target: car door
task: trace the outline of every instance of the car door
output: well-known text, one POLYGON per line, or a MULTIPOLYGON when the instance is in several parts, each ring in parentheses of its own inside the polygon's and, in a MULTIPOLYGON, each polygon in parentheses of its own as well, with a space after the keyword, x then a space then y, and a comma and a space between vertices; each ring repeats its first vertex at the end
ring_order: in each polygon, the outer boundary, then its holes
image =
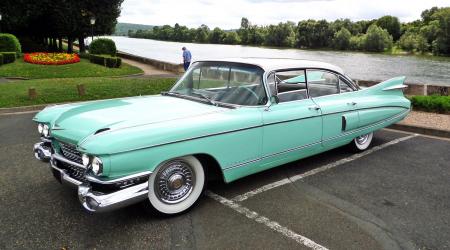
POLYGON ((347 142, 351 136, 351 131, 359 126, 359 115, 357 109, 356 110, 357 105, 353 91, 350 86, 346 85, 342 80, 338 74, 330 71, 318 69, 307 69, 307 84, 309 94, 314 102, 320 107, 322 115, 322 145, 325 147, 335 147, 347 142))
POLYGON ((278 72, 268 77, 268 84, 272 95, 276 95, 279 99, 279 103, 271 105, 263 111, 263 134, 262 165, 275 165, 294 160, 310 155, 322 147, 320 142, 322 135, 322 121, 320 109, 307 95, 304 70, 298 70, 294 71, 278 72), (290 84, 281 88, 281 84, 290 84))

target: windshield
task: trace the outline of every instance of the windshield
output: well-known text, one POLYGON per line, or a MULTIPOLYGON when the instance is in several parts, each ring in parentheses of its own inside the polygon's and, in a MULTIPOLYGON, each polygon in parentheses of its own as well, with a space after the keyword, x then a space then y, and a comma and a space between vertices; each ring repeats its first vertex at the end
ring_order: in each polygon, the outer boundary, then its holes
POLYGON ((267 98, 263 82, 263 70, 259 67, 250 65, 226 62, 199 62, 192 65, 189 69, 168 93, 176 94, 203 99, 210 103, 215 104, 219 103, 250 106, 262 105, 267 102, 267 98))

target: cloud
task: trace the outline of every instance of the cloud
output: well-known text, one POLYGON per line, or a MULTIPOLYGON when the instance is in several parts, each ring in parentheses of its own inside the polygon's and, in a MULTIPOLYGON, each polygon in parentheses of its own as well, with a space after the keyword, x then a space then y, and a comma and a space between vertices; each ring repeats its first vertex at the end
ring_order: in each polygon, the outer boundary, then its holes
POLYGON ((211 28, 218 27, 225 29, 239 28, 241 17, 247 17, 251 23, 261 25, 275 24, 280 22, 291 21, 296 22, 307 19, 324 19, 331 21, 341 18, 349 18, 354 21, 366 19, 374 19, 386 15, 393 15, 399 17, 401 21, 412 21, 420 18, 420 14, 423 10, 436 6, 449 6, 448 0, 321 0, 230 0, 226 1, 208 0, 185 0, 181 1, 173 0, 125 0, 122 6, 122 14, 119 19, 120 22, 139 23, 143 24, 160 25, 168 24, 173 25, 177 23, 191 27, 197 27, 204 23, 211 28))

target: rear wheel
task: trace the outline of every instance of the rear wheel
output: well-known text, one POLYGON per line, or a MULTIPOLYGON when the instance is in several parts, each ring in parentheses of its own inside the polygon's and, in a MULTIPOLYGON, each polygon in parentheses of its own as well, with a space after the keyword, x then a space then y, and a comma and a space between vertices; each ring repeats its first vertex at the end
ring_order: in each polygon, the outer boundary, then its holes
POLYGON ((351 144, 350 144, 353 149, 353 150, 358 152, 366 150, 370 145, 372 141, 373 137, 373 132, 366 134, 357 137, 353 140, 351 144))
POLYGON ((198 159, 192 156, 187 156, 171 160, 161 165, 150 175, 149 182, 149 201, 152 207, 158 212, 164 214, 176 214, 184 212, 194 205, 200 196, 202 194, 205 182, 205 176, 203 167, 198 159))

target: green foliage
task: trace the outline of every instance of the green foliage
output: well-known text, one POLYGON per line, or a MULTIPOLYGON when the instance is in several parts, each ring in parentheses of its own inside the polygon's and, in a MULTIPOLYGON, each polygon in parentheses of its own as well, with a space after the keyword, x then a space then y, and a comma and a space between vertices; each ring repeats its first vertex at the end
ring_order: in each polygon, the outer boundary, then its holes
POLYGON ((271 36, 266 36, 265 45, 271 46, 286 47, 291 47, 294 45, 295 41, 294 23, 290 22, 286 22, 288 23, 280 23, 277 25, 270 25, 268 28, 268 32, 271 36))
POLYGON ((21 46, 19 41, 16 36, 12 35, 12 34, 11 34, 4 33, 0 34, 0 52, 14 52, 21 53, 21 46))
POLYGON ((0 56, 1 54, 3 58, 3 64, 6 64, 15 62, 16 58, 17 57, 16 52, 0 52, 0 56))
POLYGON ((83 78, 47 79, 9 82, 0 84, 0 108, 7 107, 27 106, 31 105, 93 100, 124 97, 130 96, 149 95, 158 94, 171 88, 176 79, 169 78, 147 79, 120 78, 95 77, 97 78, 83 78), (31 101, 28 97, 28 88, 34 87, 38 95, 37 99, 31 101), (84 84, 86 92, 84 96, 78 96, 77 85, 81 83, 84 84))
POLYGON ((431 18, 439 23, 439 28, 437 32, 436 40, 433 41, 433 53, 439 55, 450 55, 450 7, 446 7, 448 8, 443 8, 439 9, 432 14, 431 18))
POLYGON ((0 77, 23 77, 32 79, 51 78, 58 78, 91 77, 122 76, 140 73, 142 73, 142 70, 136 67, 123 63, 120 68, 109 68, 99 65, 90 63, 89 60, 81 59, 79 63, 55 66, 40 65, 36 64, 25 63, 22 59, 18 59, 14 63, 3 65, 0 69, 0 77))
POLYGON ((392 47, 393 44, 392 37, 387 31, 379 27, 375 24, 372 24, 368 29, 366 34, 364 38, 364 46, 365 50, 375 52, 381 52, 392 47))
POLYGON ((239 36, 237 32, 233 31, 226 33, 224 38, 223 41, 224 44, 239 44, 241 42, 239 36))
POLYGON ((219 44, 223 42, 226 35, 224 31, 217 27, 216 28, 215 27, 211 33, 210 31, 209 38, 209 42, 215 44, 219 44))
POLYGON ((414 108, 420 110, 431 112, 447 113, 450 112, 450 96, 445 96, 433 95, 431 96, 415 96, 411 97, 411 102, 414 108))
POLYGON ((113 35, 122 36, 126 36, 130 33, 128 32, 134 32, 140 29, 143 30, 151 29, 154 27, 151 25, 136 24, 128 23, 117 23, 115 27, 115 29, 113 35))
POLYGON ((3 56, 4 55, 0 54, 0 66, 3 65, 3 56))
POLYGON ((349 41, 349 49, 354 50, 363 50, 364 48, 364 40, 365 36, 363 35, 359 35, 355 36, 352 36, 349 41))
POLYGON ((381 27, 383 29, 387 30, 388 33, 392 36, 394 41, 396 41, 400 38, 401 32, 401 26, 399 21, 397 17, 387 15, 380 18, 376 21, 377 26, 381 27))
POLYGON ((113 40, 105 38, 100 38, 93 40, 89 47, 89 52, 92 54, 106 54, 111 56, 115 56, 117 51, 115 43, 113 40))
POLYGON ((329 47, 330 43, 332 40, 334 33, 332 29, 330 28, 329 23, 325 20, 318 20, 320 21, 312 20, 308 20, 306 21, 300 21, 297 26, 297 36, 298 38, 297 43, 297 47, 320 48, 329 47))
POLYGON ((342 27, 339 31, 334 34, 333 44, 334 48, 341 50, 345 50, 349 49, 350 45, 351 34, 349 30, 348 30, 344 27, 342 27))
POLYGON ((112 57, 108 55, 97 55, 91 54, 90 57, 90 62, 93 63, 97 64, 102 65, 109 68, 119 68, 121 65, 121 58, 117 57, 112 57))

